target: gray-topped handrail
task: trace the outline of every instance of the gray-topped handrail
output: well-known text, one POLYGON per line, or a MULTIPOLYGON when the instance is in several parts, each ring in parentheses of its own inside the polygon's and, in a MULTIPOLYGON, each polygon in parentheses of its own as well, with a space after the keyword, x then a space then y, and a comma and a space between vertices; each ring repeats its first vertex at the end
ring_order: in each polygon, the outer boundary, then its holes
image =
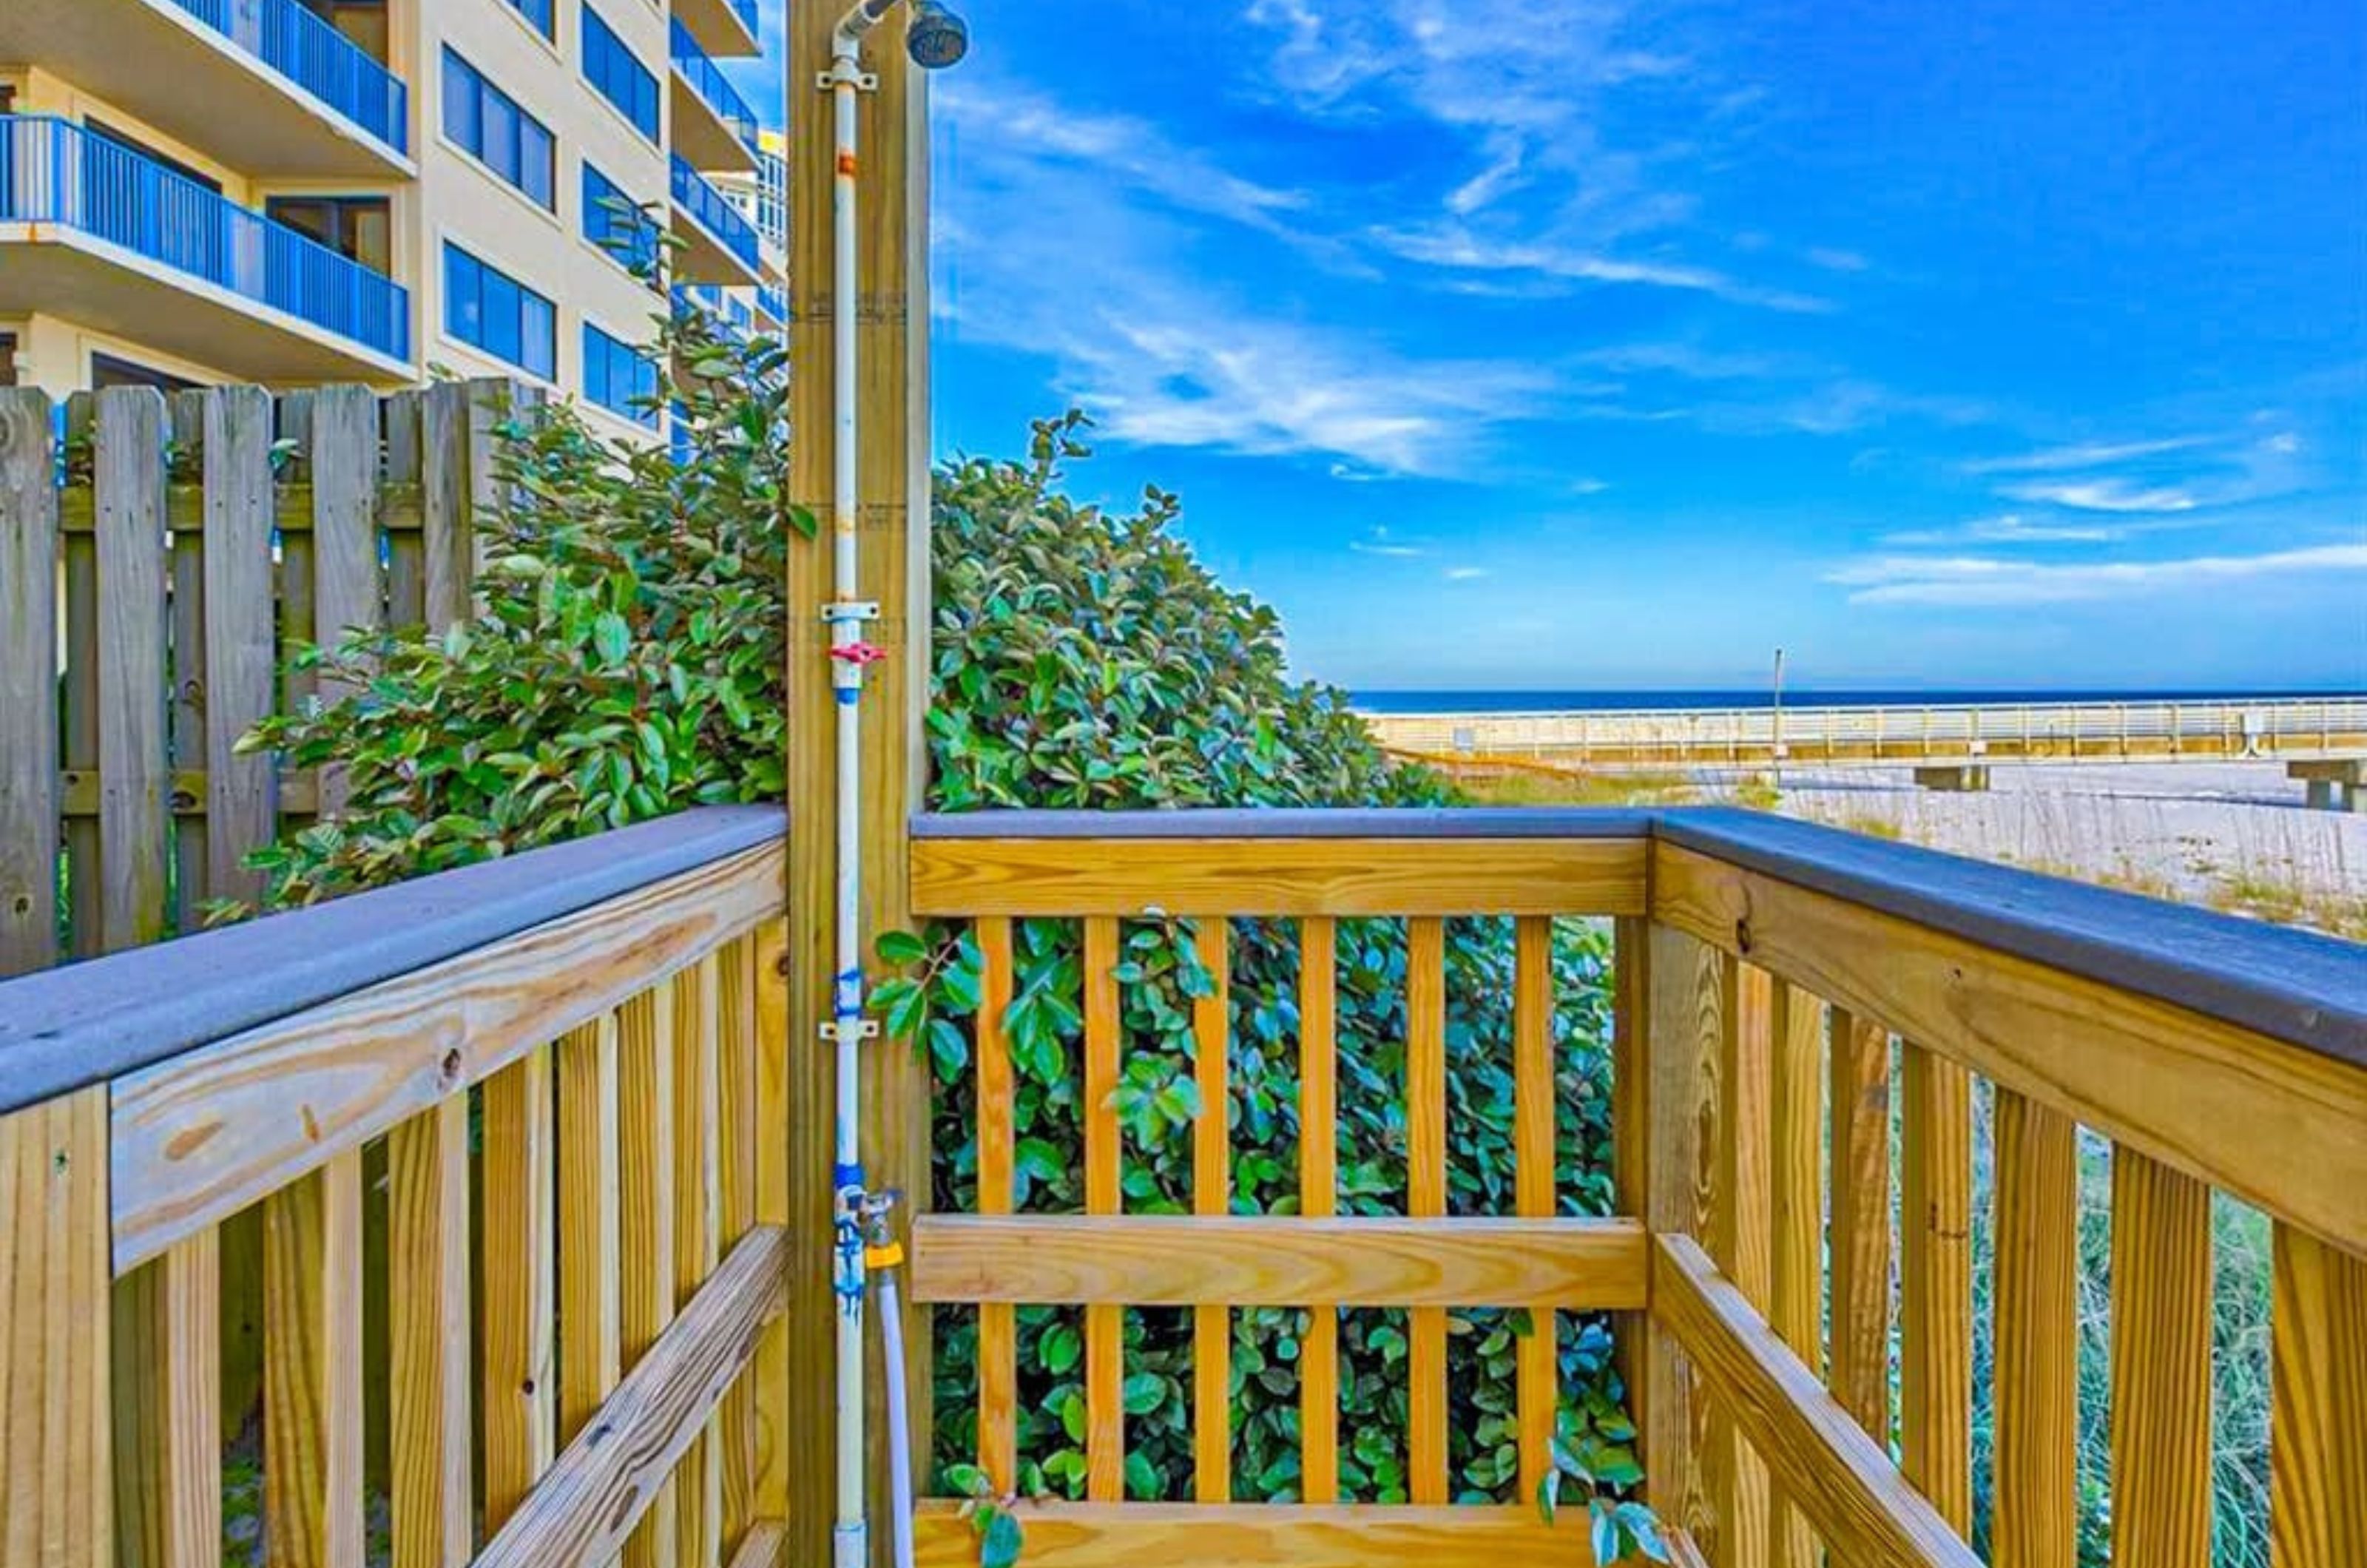
POLYGON ((2367 948, 2341 940, 1787 818, 1734 808, 1184 808, 1124 812, 1002 810, 914 818, 915 840, 1441 839, 1652 838, 2040 964, 2367 1067, 2367 948))
POLYGON ((776 806, 708 807, 589 837, 465 866, 311 907, 0 982, 0 1113, 43 1101, 433 964, 783 837, 787 815, 776 806))

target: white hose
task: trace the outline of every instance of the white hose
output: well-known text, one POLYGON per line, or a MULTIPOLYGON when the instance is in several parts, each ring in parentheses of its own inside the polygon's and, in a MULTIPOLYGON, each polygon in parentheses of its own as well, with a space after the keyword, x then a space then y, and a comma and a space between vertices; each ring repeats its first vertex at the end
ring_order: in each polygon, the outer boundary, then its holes
POLYGON ((913 1524, 914 1504, 909 1410, 898 1283, 893 1269, 883 1270, 879 1278, 881 1327, 886 1381, 890 1472, 891 1538, 896 1568, 914 1568, 913 1524))

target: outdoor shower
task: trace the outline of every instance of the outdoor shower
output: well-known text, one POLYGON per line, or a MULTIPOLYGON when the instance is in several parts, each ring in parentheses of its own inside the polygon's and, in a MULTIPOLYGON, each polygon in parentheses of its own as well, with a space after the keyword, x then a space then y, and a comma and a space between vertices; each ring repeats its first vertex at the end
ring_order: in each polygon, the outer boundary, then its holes
MULTIPOLYGON (((880 1268, 891 1466, 891 1523, 898 1564, 912 1563, 912 1483, 899 1306, 893 1270, 900 1262, 887 1196, 868 1193, 859 1151, 861 1044, 878 1026, 866 1018, 861 919, 860 716, 865 667, 881 655, 861 634, 878 608, 858 598, 858 309, 861 293, 857 226, 859 97, 878 84, 862 67, 862 41, 902 0, 860 0, 841 17, 832 35, 832 62, 817 85, 832 92, 834 110, 832 325, 835 437, 832 503, 833 595, 821 613, 831 627, 829 656, 836 713, 836 855, 833 1012, 821 1030, 835 1048, 836 1070, 832 1185, 834 1192, 832 1288, 836 1303, 836 1501, 833 1549, 834 1568, 864 1568, 868 1552, 865 1487, 864 1328, 869 1270, 880 1268)), ((926 71, 949 67, 968 53, 968 28, 941 0, 912 0, 905 46, 912 62, 926 71)))

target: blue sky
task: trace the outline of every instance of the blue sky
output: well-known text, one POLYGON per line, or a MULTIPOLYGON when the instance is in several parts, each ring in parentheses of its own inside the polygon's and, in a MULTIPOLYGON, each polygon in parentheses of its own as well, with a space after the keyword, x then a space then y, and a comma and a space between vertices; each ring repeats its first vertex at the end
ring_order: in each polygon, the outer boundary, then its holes
POLYGON ((1183 493, 1186 534, 1227 580, 1281 608, 1302 671, 1357 687, 1758 684, 1780 643, 1801 685, 2367 685, 2367 17, 2353 0, 2233 7, 2221 0, 1759 0, 1659 5, 1613 0, 967 0, 974 51, 936 96, 938 449, 1014 453, 1029 418, 1077 403, 1102 426, 1078 489, 1124 503, 1149 480, 1183 493))

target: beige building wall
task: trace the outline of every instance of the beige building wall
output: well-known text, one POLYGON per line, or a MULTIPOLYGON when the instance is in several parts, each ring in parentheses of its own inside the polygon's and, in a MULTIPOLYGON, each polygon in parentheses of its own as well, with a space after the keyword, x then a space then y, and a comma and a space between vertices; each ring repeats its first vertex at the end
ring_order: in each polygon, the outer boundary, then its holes
MULTIPOLYGON (((670 20, 666 0, 554 0, 556 38, 545 39, 508 0, 388 0, 388 65, 407 84, 411 107, 410 151, 415 179, 275 178, 234 166, 85 89, 40 61, 0 61, 0 80, 17 88, 17 111, 104 122, 221 183, 224 197, 259 210, 270 197, 299 194, 387 197, 391 207, 393 278, 409 291, 413 379, 438 374, 527 377, 526 372, 452 336, 446 331, 445 249, 453 243, 552 300, 556 324, 552 391, 579 398, 583 389, 583 330, 587 321, 625 343, 647 344, 665 301, 585 236, 582 171, 587 160, 663 222, 668 212, 673 102, 670 20), (542 208, 443 133, 445 52, 448 46, 550 130, 556 142, 551 209, 542 208), (653 143, 596 90, 583 72, 583 15, 594 7, 656 81, 661 135, 653 143)), ((0 302, 0 332, 16 337, 15 376, 61 392, 89 384, 92 354, 108 354, 196 381, 255 379, 235 364, 197 363, 94 328, 37 300, 29 310, 0 302)), ((125 32, 158 24, 125 6, 125 32)), ((585 404, 595 420, 620 431, 633 427, 585 404)), ((94 8, 125 0, 86 0, 94 8)))

